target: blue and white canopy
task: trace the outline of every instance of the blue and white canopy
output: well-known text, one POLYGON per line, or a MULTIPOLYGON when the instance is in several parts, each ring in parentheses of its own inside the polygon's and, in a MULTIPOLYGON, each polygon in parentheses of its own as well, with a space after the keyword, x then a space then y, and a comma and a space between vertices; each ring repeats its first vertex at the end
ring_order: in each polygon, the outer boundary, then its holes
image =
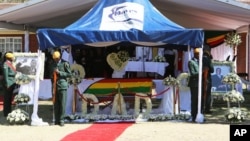
POLYGON ((173 22, 164 16, 147 0, 100 0, 93 8, 82 17, 80 19, 63 29, 45 28, 47 29, 38 29, 37 34, 39 45, 41 50, 48 48, 70 45, 77 45, 81 44, 89 46, 102 47, 108 46, 116 44, 126 43, 144 46, 150 46, 175 45, 198 47, 202 46, 204 39, 204 33, 202 29, 187 29, 173 22))

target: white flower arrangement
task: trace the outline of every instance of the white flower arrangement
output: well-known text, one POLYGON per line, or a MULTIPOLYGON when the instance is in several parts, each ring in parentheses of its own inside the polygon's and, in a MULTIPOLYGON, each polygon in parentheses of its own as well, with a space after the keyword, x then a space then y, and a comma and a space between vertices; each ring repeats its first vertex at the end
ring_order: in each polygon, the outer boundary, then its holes
POLYGON ((158 55, 154 57, 153 61, 156 62, 166 62, 166 60, 164 56, 160 56, 158 55))
POLYGON ((21 93, 19 94, 17 94, 14 98, 14 102, 17 104, 24 104, 29 102, 30 100, 30 99, 29 95, 21 93))
POLYGON ((247 113, 243 111, 239 108, 235 107, 231 108, 230 108, 225 115, 226 120, 230 122, 230 123, 233 122, 243 122, 247 117, 247 113))
POLYGON ((237 74, 233 73, 229 73, 223 77, 222 82, 226 84, 236 84, 241 82, 241 80, 239 76, 237 74))
POLYGON ((9 124, 13 125, 17 124, 15 125, 21 125, 29 121, 29 114, 23 110, 21 109, 18 109, 14 110, 10 113, 9 113, 7 117, 7 122, 8 120, 9 124))
POLYGON ((99 102, 97 98, 94 94, 82 94, 82 96, 86 99, 81 100, 83 101, 82 108, 82 115, 83 115, 87 114, 87 107, 88 101, 85 101, 88 99, 92 101, 93 101, 94 109, 92 112, 92 114, 97 114, 99 111, 99 103, 97 102, 99 102))
POLYGON ((143 93, 136 93, 135 96, 135 101, 134 110, 135 108, 134 115, 137 116, 138 116, 140 112, 139 113, 140 107, 140 100, 143 99, 145 100, 146 106, 147 108, 144 114, 142 114, 146 116, 149 115, 151 113, 152 109, 152 104, 151 99, 147 94, 143 93))
POLYGON ((134 120, 136 118, 132 115, 110 115, 102 114, 98 115, 89 114, 82 116, 76 115, 72 115, 65 117, 66 120, 71 121, 79 119, 85 119, 86 122, 94 122, 98 121, 113 120, 126 121, 130 120, 134 120))
POLYGON ((170 85, 174 86, 178 86, 179 85, 179 81, 174 77, 172 77, 171 75, 168 77, 164 78, 163 83, 165 85, 170 86, 170 85))
POLYGON ((228 92, 224 95, 223 96, 223 100, 225 101, 237 103, 235 102, 244 102, 245 99, 244 99, 243 95, 239 92, 235 90, 233 90, 228 92))
POLYGON ((80 84, 85 75, 85 71, 83 67, 81 65, 77 64, 73 64, 69 67, 71 67, 71 70, 73 75, 69 78, 68 77, 68 82, 70 85, 74 84, 72 85, 76 85, 80 84))
POLYGON ((122 94, 121 93, 117 93, 114 98, 112 108, 111 115, 116 115, 118 112, 118 114, 127 115, 127 113, 125 101, 122 94))
POLYGON ((23 74, 19 72, 17 72, 17 74, 15 76, 15 83, 19 85, 27 84, 31 82, 34 78, 34 75, 33 77, 29 75, 23 74))
POLYGON ((129 59, 129 55, 127 51, 119 51, 118 53, 114 53, 114 52, 109 54, 106 59, 108 63, 111 67, 112 69, 116 71, 120 71, 124 69, 127 64, 129 59))
POLYGON ((162 121, 177 120, 182 120, 186 121, 190 119, 191 118, 191 114, 187 112, 183 112, 185 113, 174 114, 176 115, 168 114, 151 114, 147 117, 143 117, 149 120, 148 121, 154 122, 155 121, 162 121))
POLYGON ((182 73, 178 75, 177 79, 179 82, 179 86, 180 90, 186 91, 190 89, 188 86, 189 79, 190 75, 189 73, 182 73))
POLYGON ((238 34, 234 32, 230 32, 232 33, 228 33, 226 36, 224 42, 225 40, 226 45, 229 45, 230 47, 234 47, 239 45, 242 41, 241 40, 241 36, 238 34))

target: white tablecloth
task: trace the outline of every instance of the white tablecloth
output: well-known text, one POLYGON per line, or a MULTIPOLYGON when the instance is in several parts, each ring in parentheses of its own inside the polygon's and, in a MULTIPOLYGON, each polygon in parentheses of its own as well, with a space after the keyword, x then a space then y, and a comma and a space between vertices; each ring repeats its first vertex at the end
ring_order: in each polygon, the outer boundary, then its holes
POLYGON ((127 71, 130 72, 128 71, 135 72, 148 72, 157 73, 161 75, 162 76, 163 76, 165 72, 165 68, 169 65, 167 62, 149 62, 133 61, 129 61, 125 68, 126 73, 127 71))
MULTIPOLYGON (((174 113, 173 109, 174 104, 173 95, 173 87, 166 86, 165 85, 164 90, 168 89, 167 92, 166 90, 162 96, 162 99, 160 104, 158 108, 153 111, 155 113, 169 114, 173 114, 174 113)), ((191 97, 190 90, 187 86, 185 89, 179 89, 179 97, 180 95, 179 101, 176 101, 175 108, 175 113, 178 114, 178 107, 180 107, 180 111, 191 111, 191 97)))

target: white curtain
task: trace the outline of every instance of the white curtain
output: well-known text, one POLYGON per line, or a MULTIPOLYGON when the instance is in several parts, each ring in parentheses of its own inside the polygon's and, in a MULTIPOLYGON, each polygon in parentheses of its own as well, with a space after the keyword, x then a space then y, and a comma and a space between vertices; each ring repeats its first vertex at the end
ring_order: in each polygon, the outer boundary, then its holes
POLYGON ((233 49, 228 46, 224 43, 216 47, 211 49, 211 53, 213 57, 213 60, 224 61, 226 60, 229 55, 230 55, 230 59, 228 60, 232 61, 233 57, 233 49))

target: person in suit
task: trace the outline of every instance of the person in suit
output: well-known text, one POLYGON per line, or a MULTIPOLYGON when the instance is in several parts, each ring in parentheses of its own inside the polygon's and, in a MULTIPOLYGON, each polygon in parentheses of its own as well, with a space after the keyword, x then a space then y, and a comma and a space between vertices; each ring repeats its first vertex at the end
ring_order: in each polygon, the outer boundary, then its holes
POLYGON ((210 109, 211 108, 210 104, 211 106, 211 94, 212 82, 211 73, 215 72, 214 71, 214 67, 212 63, 212 55, 210 54, 211 50, 209 46, 208 45, 204 45, 203 60, 203 69, 208 69, 207 77, 207 81, 203 83, 206 83, 207 85, 206 90, 203 90, 207 92, 206 93, 204 96, 204 99, 203 99, 205 103, 204 102, 205 109, 204 113, 209 114, 211 114, 212 113, 210 109))
POLYGON ((216 91, 226 91, 227 88, 225 84, 222 83, 223 75, 221 75, 221 68, 217 67, 219 68, 216 68, 216 72, 213 76, 212 74, 212 87, 215 87, 216 89, 216 91))
POLYGON ((16 70, 12 63, 14 59, 14 55, 13 54, 9 52, 10 53, 6 53, 5 56, 6 60, 3 65, 3 76, 4 82, 3 80, 4 97, 4 104, 3 109, 4 117, 7 117, 8 115, 11 111, 11 106, 13 94, 14 89, 16 84, 15 81, 16 70))
POLYGON ((52 65, 51 72, 51 78, 53 86, 52 86, 54 101, 53 99, 54 104, 54 108, 55 124, 56 125, 64 126, 65 109, 67 96, 67 91, 68 85, 67 78, 71 77, 71 71, 69 63, 65 61, 61 60, 60 53, 57 51, 55 51, 52 56, 54 61, 52 65))
POLYGON ((190 74, 188 85, 190 87, 191 97, 191 111, 192 121, 195 122, 196 117, 198 110, 198 88, 199 72, 199 48, 195 48, 193 52, 194 52, 194 56, 190 61, 189 59, 188 66, 190 74))

